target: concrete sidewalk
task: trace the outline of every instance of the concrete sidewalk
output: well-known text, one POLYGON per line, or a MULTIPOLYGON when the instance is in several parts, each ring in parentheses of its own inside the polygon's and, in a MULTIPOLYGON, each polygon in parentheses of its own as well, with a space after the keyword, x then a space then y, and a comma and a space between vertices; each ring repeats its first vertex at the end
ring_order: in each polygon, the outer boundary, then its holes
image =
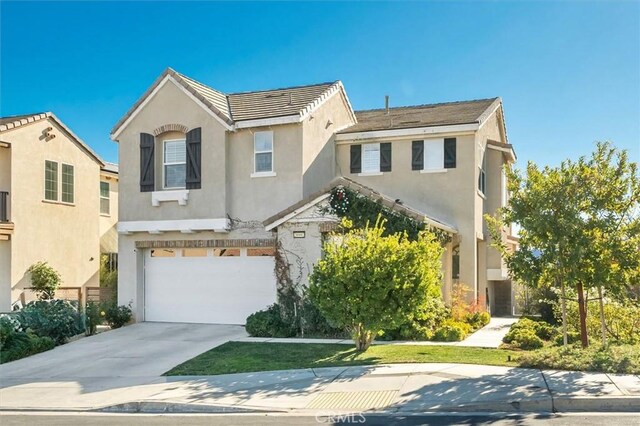
MULTIPOLYGON (((519 318, 513 317, 492 317, 489 324, 472 334, 462 341, 456 342, 414 341, 374 341, 373 345, 394 345, 441 346, 458 346, 469 347, 498 348, 502 342, 502 339, 511 327, 519 318)), ((242 337, 232 341, 247 342, 272 343, 311 343, 334 344, 346 344, 353 345, 353 340, 349 339, 299 338, 274 338, 252 337, 242 337)))
POLYGON ((4 410, 101 410, 123 412, 230 412, 253 411, 284 412, 381 412, 480 411, 524 412, 587 411, 640 411, 640 376, 599 374, 474 365, 433 364, 400 364, 354 367, 341 367, 194 377, 141 377, 42 379, 1 379, 0 408, 4 410))

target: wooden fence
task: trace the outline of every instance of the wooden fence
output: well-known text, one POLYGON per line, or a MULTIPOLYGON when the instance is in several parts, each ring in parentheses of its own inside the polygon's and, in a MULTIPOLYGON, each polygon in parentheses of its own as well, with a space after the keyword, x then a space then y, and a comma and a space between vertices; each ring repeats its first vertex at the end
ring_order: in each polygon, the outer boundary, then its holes
MULTIPOLYGON (((77 302, 82 305, 89 301, 104 302, 112 300, 115 296, 115 289, 104 287, 84 287, 84 293, 82 287, 60 287, 56 290, 54 298, 59 299, 77 302)), ((23 307, 24 306, 31 301, 38 300, 37 295, 33 288, 25 288, 20 297, 20 301, 23 307)))

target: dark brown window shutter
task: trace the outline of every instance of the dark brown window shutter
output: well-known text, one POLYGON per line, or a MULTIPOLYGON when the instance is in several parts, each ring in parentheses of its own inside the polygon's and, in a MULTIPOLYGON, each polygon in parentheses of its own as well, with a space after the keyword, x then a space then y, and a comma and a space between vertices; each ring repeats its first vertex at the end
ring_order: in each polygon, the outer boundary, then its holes
POLYGON ((391 143, 380 143, 380 172, 390 172, 392 167, 391 162, 392 164, 392 154, 391 143))
POLYGON ((361 173, 361 144, 350 145, 350 173, 361 173))
POLYGON ((456 138, 444 138, 444 168, 456 168, 456 138))
POLYGON ((420 140, 421 141, 412 141, 412 170, 423 170, 424 166, 424 141, 420 140))
POLYGON ((155 187, 154 174, 155 163, 154 165, 154 155, 155 139, 153 135, 145 133, 140 133, 140 192, 147 192, 154 191, 155 187))
POLYGON ((201 128, 195 128, 186 133, 186 189, 201 189, 201 128))

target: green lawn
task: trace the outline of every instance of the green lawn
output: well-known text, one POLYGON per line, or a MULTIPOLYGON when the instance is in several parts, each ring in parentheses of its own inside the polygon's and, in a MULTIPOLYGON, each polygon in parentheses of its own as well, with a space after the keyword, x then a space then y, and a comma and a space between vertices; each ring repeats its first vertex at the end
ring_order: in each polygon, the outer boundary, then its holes
POLYGON ((513 361, 517 352, 499 349, 489 349, 448 346, 386 345, 371 346, 366 352, 358 353, 352 346, 341 344, 259 343, 246 342, 228 342, 169 370, 165 375, 211 375, 275 370, 394 363, 414 363, 439 362, 496 365, 501 366, 516 366, 517 362, 508 360, 509 355, 513 361))

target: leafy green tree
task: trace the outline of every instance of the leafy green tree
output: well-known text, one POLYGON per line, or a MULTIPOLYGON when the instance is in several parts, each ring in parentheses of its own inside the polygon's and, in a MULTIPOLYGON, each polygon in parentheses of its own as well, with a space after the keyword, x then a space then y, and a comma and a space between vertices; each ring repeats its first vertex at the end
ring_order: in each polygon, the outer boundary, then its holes
POLYGON ((410 241, 405 232, 384 236, 384 221, 379 218, 375 225, 350 230, 343 234, 335 234, 324 244, 324 256, 314 267, 310 280, 309 294, 313 302, 328 320, 339 327, 343 327, 351 332, 358 350, 366 350, 382 329, 397 327, 411 320, 416 313, 427 304, 429 298, 440 297, 442 246, 431 232, 423 230, 415 241, 410 241))
POLYGON ((57 271, 46 262, 40 262, 35 263, 27 270, 31 275, 31 283, 40 300, 49 300, 55 298, 55 292, 59 286, 61 281, 61 276, 57 271))
POLYGON ((577 161, 566 160, 558 167, 539 168, 531 162, 527 165, 525 176, 514 170, 507 170, 508 187, 510 194, 509 204, 498 212, 497 218, 486 216, 494 244, 504 256, 512 277, 532 287, 552 287, 560 290, 561 296, 564 343, 567 344, 566 303, 566 284, 574 288, 577 292, 582 346, 588 347, 585 288, 604 288, 612 294, 622 295, 637 279, 640 267, 638 209, 639 197, 637 164, 628 161, 626 152, 617 150, 607 143, 599 143, 591 158, 582 157, 577 161), (501 239, 502 228, 513 223, 520 227, 519 249, 511 254, 501 239))

